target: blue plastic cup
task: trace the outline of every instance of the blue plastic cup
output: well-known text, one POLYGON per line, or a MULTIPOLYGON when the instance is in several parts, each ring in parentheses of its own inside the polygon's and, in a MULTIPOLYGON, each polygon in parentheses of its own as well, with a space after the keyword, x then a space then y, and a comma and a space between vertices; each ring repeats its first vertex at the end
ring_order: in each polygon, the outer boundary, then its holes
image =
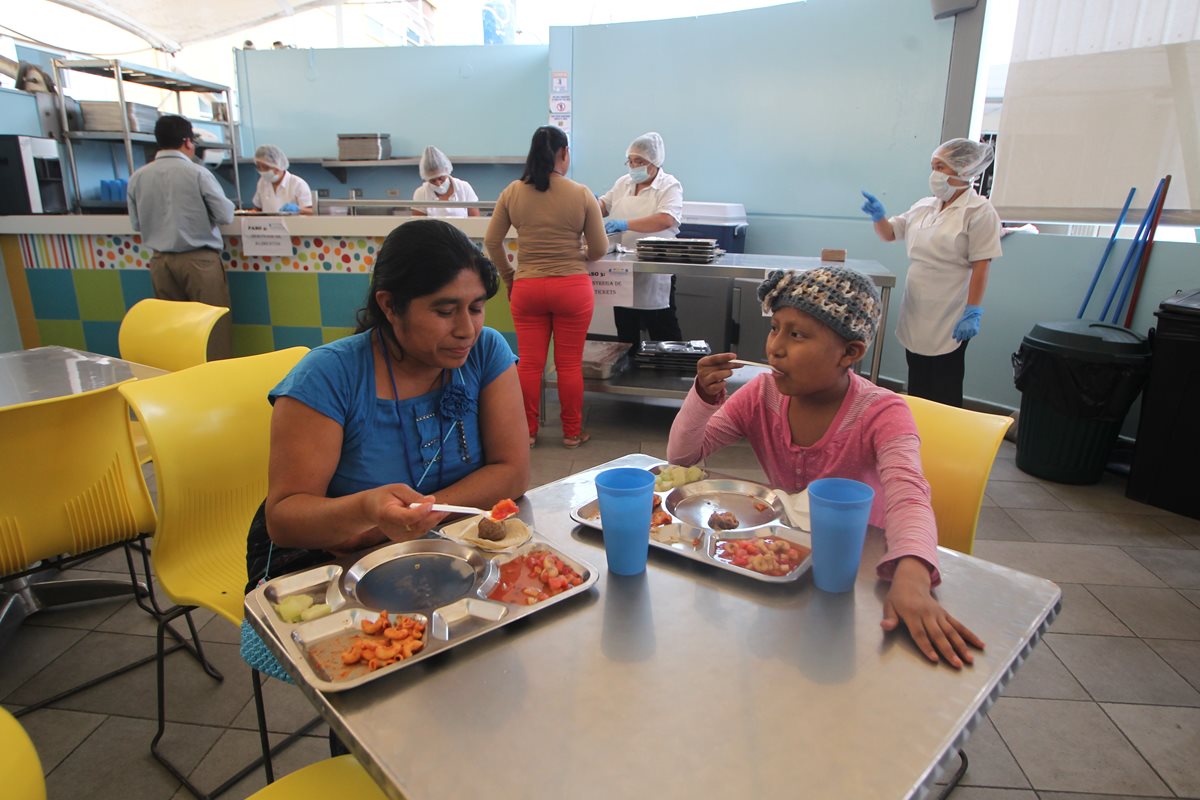
POLYGON ((875 493, 869 485, 854 480, 841 478, 826 478, 814 481, 808 487, 811 520, 812 568, 815 586, 823 591, 839 593, 851 591, 854 587, 860 563, 863 544, 875 493))
POLYGON ((637 575, 646 569, 655 478, 654 474, 644 469, 630 468, 614 468, 598 474, 595 479, 607 562, 610 571, 618 575, 637 575))

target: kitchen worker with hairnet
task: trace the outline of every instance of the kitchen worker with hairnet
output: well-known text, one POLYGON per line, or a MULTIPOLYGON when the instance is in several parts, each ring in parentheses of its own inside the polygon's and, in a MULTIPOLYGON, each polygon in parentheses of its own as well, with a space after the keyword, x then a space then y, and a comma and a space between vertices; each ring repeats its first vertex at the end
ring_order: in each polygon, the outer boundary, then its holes
MULTIPOLYGON (((609 191, 599 197, 601 211, 607 218, 605 225, 607 234, 619 236, 620 245, 635 248, 637 240, 647 236, 675 238, 679 232, 683 211, 683 192, 681 183, 661 168, 665 158, 665 144, 657 132, 648 132, 634 139, 627 149, 626 165, 628 172, 620 177, 609 191)), ((639 343, 643 329, 653 341, 673 341, 683 339, 675 312, 673 276, 668 274, 646 274, 634 272, 633 307, 614 307, 614 320, 618 338, 624 342, 639 343)))
POLYGON ((1001 256, 1001 221, 990 201, 976 192, 971 183, 991 164, 995 154, 991 145, 957 137, 941 144, 932 154, 929 187, 933 196, 921 199, 903 214, 889 218, 878 198, 864 191, 862 211, 872 218, 876 232, 883 241, 905 240, 910 261, 896 336, 905 347, 908 367, 908 394, 962 408, 966 346, 980 332, 990 261, 1001 256))
MULTIPOLYGON (((446 201, 477 202, 479 198, 469 183, 464 180, 451 177, 453 168, 450 159, 436 147, 428 146, 424 150, 419 163, 419 173, 423 183, 414 191, 413 201, 446 201)), ((455 217, 477 217, 481 215, 478 208, 430 207, 422 209, 415 208, 411 211, 413 216, 455 217)))
POLYGON ((254 159, 259 178, 252 201, 254 207, 267 214, 294 213, 309 215, 313 213, 312 193, 307 183, 302 179, 288 171, 289 159, 278 146, 266 144, 256 148, 254 159))

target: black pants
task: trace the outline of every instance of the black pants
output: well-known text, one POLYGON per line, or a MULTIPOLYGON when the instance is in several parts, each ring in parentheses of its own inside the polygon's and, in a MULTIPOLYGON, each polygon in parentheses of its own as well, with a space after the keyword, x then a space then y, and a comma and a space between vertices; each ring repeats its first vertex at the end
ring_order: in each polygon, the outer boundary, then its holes
POLYGON ((957 349, 946 354, 937 356, 925 356, 906 350, 906 358, 908 366, 908 383, 907 388, 910 395, 961 408, 963 404, 963 383, 965 372, 965 352, 968 342, 963 341, 957 349))
POLYGON ((675 310, 669 307, 664 309, 646 310, 623 307, 614 307, 614 318, 618 339, 623 342, 628 342, 636 345, 641 339, 641 331, 646 330, 651 341, 677 341, 683 339, 675 310))

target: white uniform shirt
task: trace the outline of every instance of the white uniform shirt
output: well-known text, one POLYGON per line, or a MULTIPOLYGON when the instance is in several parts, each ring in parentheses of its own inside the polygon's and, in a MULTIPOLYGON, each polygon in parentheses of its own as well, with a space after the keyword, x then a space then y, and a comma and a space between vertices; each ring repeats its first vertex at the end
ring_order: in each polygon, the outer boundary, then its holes
MULTIPOLYGON (((436 194, 430 183, 424 182, 416 189, 413 195, 413 201, 438 201, 451 200, 465 202, 478 202, 478 197, 469 182, 449 176, 454 188, 450 196, 436 194)), ((468 208, 431 207, 422 209, 428 216, 441 217, 468 217, 468 208)))
MULTIPOLYGON (((600 197, 611 219, 635 219, 662 213, 670 215, 675 223, 664 230, 648 233, 627 231, 620 235, 620 244, 630 248, 636 247, 637 240, 649 236, 673 238, 678 235, 683 212, 683 192, 681 182, 660 169, 648 187, 634 195, 636 185, 628 174, 621 176, 610 190, 600 197)), ((634 273, 633 308, 648 310, 669 308, 670 274, 658 275, 634 273)))
POLYGON ((966 306, 972 262, 997 258, 1002 254, 1000 243, 1001 220, 988 199, 980 196, 974 189, 969 189, 944 209, 940 200, 931 196, 917 201, 908 211, 889 220, 897 238, 905 241, 910 262, 896 335, 907 350, 921 355, 934 356, 948 354, 960 346, 951 335, 966 306))
POLYGON ((273 184, 270 178, 260 177, 252 201, 253 206, 269 214, 278 213, 283 205, 294 204, 301 210, 312 205, 312 194, 309 186, 304 180, 289 172, 285 173, 279 184, 273 184))

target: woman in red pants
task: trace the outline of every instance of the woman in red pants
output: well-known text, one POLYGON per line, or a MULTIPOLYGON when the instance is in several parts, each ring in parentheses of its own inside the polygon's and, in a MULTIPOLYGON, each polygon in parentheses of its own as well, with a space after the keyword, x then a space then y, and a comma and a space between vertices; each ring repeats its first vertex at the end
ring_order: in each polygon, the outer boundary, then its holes
POLYGON ((551 335, 553 340, 564 447, 574 448, 591 438, 582 428, 583 377, 582 362, 584 344, 594 305, 592 283, 585 263, 601 258, 609 246, 598 202, 588 188, 565 177, 571 160, 566 134, 557 127, 543 125, 534 132, 523 175, 501 193, 484 239, 486 249, 507 287, 518 343, 518 375, 523 395, 531 448, 536 442, 541 384, 551 335), (517 230, 519 259, 515 271, 502 245, 511 224, 517 230))

